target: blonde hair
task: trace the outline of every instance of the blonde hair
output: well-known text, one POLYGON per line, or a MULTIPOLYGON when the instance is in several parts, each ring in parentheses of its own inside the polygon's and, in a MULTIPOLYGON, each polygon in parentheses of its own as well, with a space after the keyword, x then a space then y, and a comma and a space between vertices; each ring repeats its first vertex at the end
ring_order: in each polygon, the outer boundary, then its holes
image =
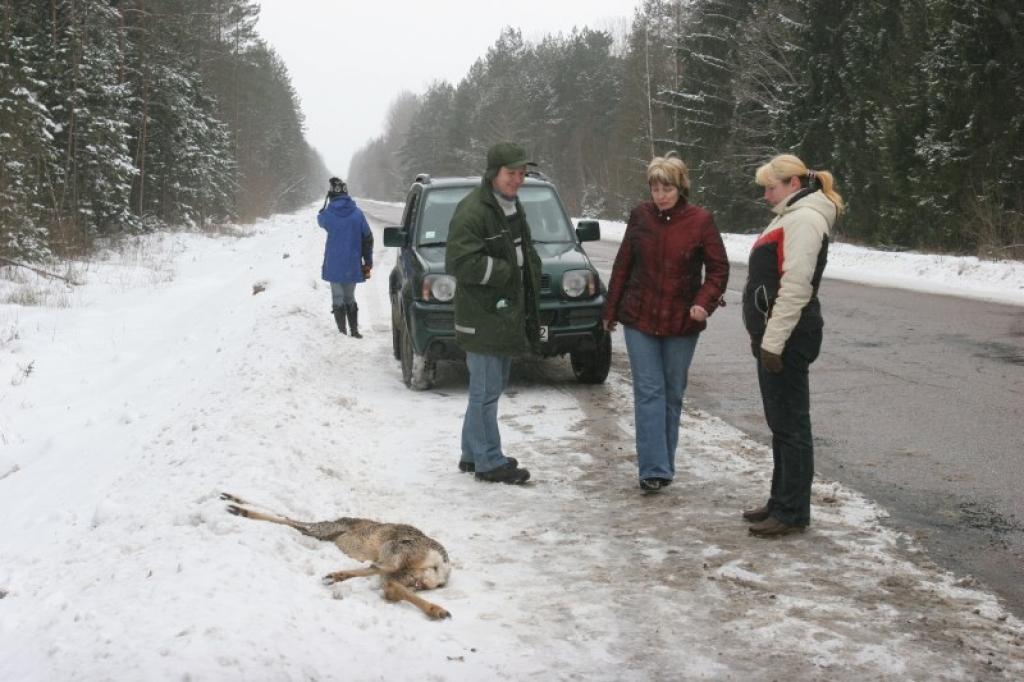
POLYGON ((676 186, 683 197, 688 199, 690 190, 690 182, 688 169, 685 163, 676 156, 674 152, 670 152, 664 156, 655 157, 648 165, 646 175, 648 184, 656 182, 660 184, 676 186))
POLYGON ((787 183, 791 177, 800 177, 801 185, 807 187, 817 184, 823 193, 837 207, 837 212, 841 213, 844 209, 844 203, 842 198, 835 189, 835 181, 833 176, 828 170, 810 170, 797 156, 790 154, 781 154, 774 157, 768 162, 758 168, 755 174, 755 180, 758 185, 765 186, 771 183, 787 183))

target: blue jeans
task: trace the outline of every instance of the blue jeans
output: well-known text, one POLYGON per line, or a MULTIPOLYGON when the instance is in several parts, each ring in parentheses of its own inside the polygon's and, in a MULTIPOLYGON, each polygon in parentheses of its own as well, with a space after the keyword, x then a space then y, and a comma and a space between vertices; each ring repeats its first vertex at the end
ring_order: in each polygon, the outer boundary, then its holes
POLYGON ((640 479, 655 478, 671 480, 675 474, 675 454, 677 446, 683 398, 687 384, 688 372, 696 347, 699 334, 687 336, 653 336, 624 325, 624 333, 633 379, 636 443, 640 479))
POLYGON ((503 465, 508 461, 502 451, 497 418, 498 401, 508 384, 512 358, 504 356, 466 352, 466 360, 469 371, 468 405, 464 419, 461 443, 461 461, 474 463, 476 472, 488 472, 503 465))
POLYGON ((354 292, 356 287, 356 283, 342 283, 330 282, 332 298, 332 307, 345 309, 356 303, 354 292))

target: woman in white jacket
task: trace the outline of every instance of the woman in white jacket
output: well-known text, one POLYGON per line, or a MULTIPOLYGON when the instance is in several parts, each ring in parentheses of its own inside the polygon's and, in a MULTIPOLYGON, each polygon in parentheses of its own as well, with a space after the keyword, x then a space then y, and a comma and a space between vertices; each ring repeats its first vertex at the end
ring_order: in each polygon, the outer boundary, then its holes
POLYGON ((748 528, 753 536, 766 537, 802 532, 809 524, 811 487, 813 476, 813 444, 810 419, 808 369, 821 349, 823 321, 817 293, 827 260, 830 230, 844 207, 841 196, 835 191, 832 173, 810 170, 796 155, 778 155, 758 169, 754 178, 764 189, 764 197, 776 215, 752 247, 748 267, 748 277, 743 296, 743 316, 757 363, 757 373, 766 419, 772 433, 773 473, 769 500, 764 506, 744 511, 742 516, 753 524, 748 528))

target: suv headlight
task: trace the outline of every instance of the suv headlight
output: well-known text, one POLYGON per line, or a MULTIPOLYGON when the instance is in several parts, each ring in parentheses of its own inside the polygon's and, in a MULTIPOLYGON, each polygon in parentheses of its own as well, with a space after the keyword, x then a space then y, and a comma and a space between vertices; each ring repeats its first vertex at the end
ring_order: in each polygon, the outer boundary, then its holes
POLYGON ((566 296, 570 298, 579 298, 584 296, 591 297, 595 295, 597 291, 597 280, 592 270, 569 270, 564 273, 562 279, 562 288, 566 296))
POLYGON ((456 286, 456 279, 450 275, 444 274, 434 274, 423 277, 422 284, 421 298, 425 301, 450 302, 454 297, 456 286))

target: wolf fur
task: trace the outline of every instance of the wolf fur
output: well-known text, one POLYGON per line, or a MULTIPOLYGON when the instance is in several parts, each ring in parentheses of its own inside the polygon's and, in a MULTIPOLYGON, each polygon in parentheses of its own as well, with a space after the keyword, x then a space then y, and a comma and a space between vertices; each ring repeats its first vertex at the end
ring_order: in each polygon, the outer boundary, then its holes
POLYGON ((343 553, 357 560, 370 562, 370 566, 360 569, 334 572, 324 576, 323 581, 327 585, 357 577, 380 575, 384 598, 389 601, 407 601, 420 609, 428 616, 435 619, 451 618, 451 614, 445 609, 418 596, 414 591, 432 589, 446 585, 451 569, 448 554, 442 545, 411 525, 378 522, 362 518, 342 517, 332 521, 304 522, 251 509, 253 505, 230 493, 221 493, 221 499, 231 502, 226 508, 229 513, 247 518, 285 525, 316 539, 334 543, 343 553))

